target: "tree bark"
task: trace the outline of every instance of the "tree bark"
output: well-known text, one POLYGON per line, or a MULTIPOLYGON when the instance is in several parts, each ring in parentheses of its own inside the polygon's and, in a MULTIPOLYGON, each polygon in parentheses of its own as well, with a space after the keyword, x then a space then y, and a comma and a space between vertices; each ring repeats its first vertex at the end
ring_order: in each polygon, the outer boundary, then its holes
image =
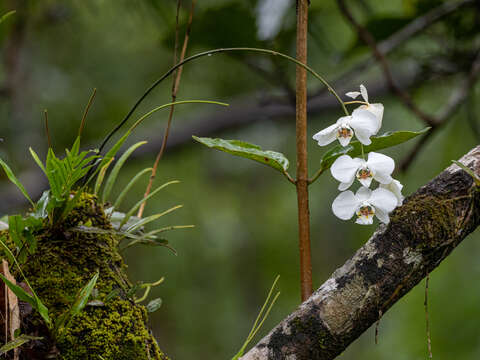
MULTIPOLYGON (((361 248, 341 267, 306 301, 293 313, 287 317, 241 359, 246 360, 277 359, 318 360, 333 359, 342 352, 396 302, 416 285, 429 273, 438 266, 465 237, 476 229, 480 222, 480 192, 472 177, 456 165, 452 165, 427 184, 405 200, 404 204, 393 212, 389 225, 381 225, 365 245, 361 248)), ((480 145, 459 160, 480 178, 480 145)))

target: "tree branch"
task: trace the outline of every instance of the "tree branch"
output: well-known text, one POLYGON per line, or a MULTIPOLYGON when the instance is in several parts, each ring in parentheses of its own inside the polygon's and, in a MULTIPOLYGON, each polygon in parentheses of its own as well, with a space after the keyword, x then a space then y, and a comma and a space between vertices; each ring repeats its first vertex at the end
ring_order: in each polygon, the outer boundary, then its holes
MULTIPOLYGON (((241 359, 246 360, 278 359, 315 360, 332 360, 343 351, 396 302, 407 293, 444 260, 458 244, 480 224, 480 193, 471 176, 454 164, 434 179, 405 200, 404 204, 395 210, 388 225, 381 225, 364 246, 329 278, 310 298, 276 327, 241 359)), ((459 160, 480 177, 480 145, 459 160)))

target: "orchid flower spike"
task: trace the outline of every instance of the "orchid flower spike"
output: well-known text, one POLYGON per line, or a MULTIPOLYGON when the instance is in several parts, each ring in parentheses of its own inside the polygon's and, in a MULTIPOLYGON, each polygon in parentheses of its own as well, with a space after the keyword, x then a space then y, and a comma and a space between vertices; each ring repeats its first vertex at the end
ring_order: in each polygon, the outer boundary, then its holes
POLYGON ((390 184, 393 180, 391 176, 395 166, 394 160, 386 155, 374 152, 370 152, 366 161, 360 158, 353 158, 348 155, 343 155, 337 158, 330 168, 331 173, 334 178, 341 182, 338 188, 341 191, 348 189, 354 181, 356 177, 362 185, 369 188, 373 178, 381 184, 390 184))
POLYGON ((322 130, 314 135, 313 139, 317 141, 320 146, 328 145, 337 138, 342 146, 347 146, 354 134, 360 142, 365 145, 371 144, 370 137, 378 132, 379 127, 378 119, 372 112, 362 109, 357 109, 350 115, 339 118, 336 123, 322 130))
POLYGON ((346 93, 346 96, 356 99, 360 94, 363 99, 367 104, 361 105, 358 109, 367 110, 373 113, 377 117, 378 123, 378 128, 376 132, 378 132, 382 124, 383 115, 384 111, 384 107, 383 104, 379 103, 370 104, 369 101, 368 94, 367 90, 363 84, 360 85, 360 91, 355 91, 346 93))
POLYGON ((397 206, 398 206, 402 205, 404 198, 404 197, 401 192, 403 187, 403 185, 397 180, 393 179, 391 183, 385 184, 380 184, 380 188, 383 188, 390 191, 396 196, 397 200, 397 206))
POLYGON ((382 188, 378 188, 373 191, 365 187, 361 187, 355 195, 352 191, 346 191, 339 194, 332 203, 332 212, 338 217, 343 220, 350 220, 355 213, 357 215, 356 224, 368 225, 373 223, 373 217, 376 216, 382 222, 386 224, 389 222, 389 214, 397 205, 397 197, 391 192, 382 188))

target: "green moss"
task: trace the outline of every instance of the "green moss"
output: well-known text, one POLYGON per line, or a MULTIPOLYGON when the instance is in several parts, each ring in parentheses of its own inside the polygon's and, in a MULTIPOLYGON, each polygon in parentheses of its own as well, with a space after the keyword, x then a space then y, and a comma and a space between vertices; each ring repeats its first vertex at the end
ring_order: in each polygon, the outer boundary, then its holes
POLYGON ((436 246, 439 240, 446 239, 453 237, 457 229, 456 218, 454 211, 453 199, 449 200, 440 199, 432 196, 417 196, 414 200, 406 202, 392 217, 392 223, 396 223, 403 228, 410 229, 412 234, 414 234, 420 247, 429 247, 436 246))
MULTIPOLYGON (((78 204, 61 225, 54 228, 45 228, 37 235, 38 247, 35 254, 29 258, 22 268, 30 283, 44 304, 48 307, 50 315, 53 320, 67 310, 74 300, 77 293, 91 278, 98 270, 100 275, 96 286, 99 300, 104 302, 103 306, 87 306, 80 315, 74 318, 52 346, 53 339, 45 342, 39 350, 45 352, 45 347, 57 347, 59 359, 69 360, 108 359, 123 360, 166 359, 147 327, 147 315, 144 306, 135 304, 125 295, 130 286, 125 270, 126 266, 117 250, 118 240, 109 234, 96 234, 74 231, 72 227, 86 225, 106 229, 112 228, 94 195, 82 194, 78 204), (113 289, 119 289, 121 295, 105 303, 105 298, 113 289)), ((38 314, 32 313, 24 322, 24 332, 28 333, 42 328, 42 321, 38 314)), ((44 333, 40 334, 48 340, 49 335, 44 326, 44 333)))
POLYGON ((146 320, 146 313, 143 307, 135 306, 126 300, 117 299, 110 302, 103 307, 91 307, 75 318, 72 324, 65 332, 57 345, 61 352, 61 359, 99 359, 99 355, 106 359, 128 360, 133 359, 159 359, 164 358, 154 340, 144 325, 146 320))

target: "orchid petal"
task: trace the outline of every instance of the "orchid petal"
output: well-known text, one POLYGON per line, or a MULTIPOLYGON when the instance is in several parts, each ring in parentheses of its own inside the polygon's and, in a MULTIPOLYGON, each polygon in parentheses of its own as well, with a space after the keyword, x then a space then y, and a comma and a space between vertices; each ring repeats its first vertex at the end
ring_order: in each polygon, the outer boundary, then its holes
POLYGON ((362 187, 358 189, 356 194, 355 195, 361 203, 362 202, 368 200, 371 196, 372 195, 372 191, 368 188, 366 187, 362 187))
POLYGON ((378 188, 372 192, 369 200, 368 201, 374 206, 376 210, 379 210, 387 214, 391 212, 397 205, 397 199, 395 195, 390 191, 383 188, 378 188))
POLYGON ((391 175, 394 169, 395 164, 393 159, 383 154, 374 152, 370 152, 368 155, 368 159, 367 164, 368 168, 373 171, 373 178, 382 184, 387 184, 391 183, 393 179, 392 179, 391 175))
POLYGON ((362 160, 357 158, 353 159, 348 155, 343 155, 338 157, 332 165, 330 169, 332 176, 337 180, 343 183, 352 183, 355 177, 355 175, 362 161, 362 160))
POLYGON ((390 219, 388 213, 385 212, 378 208, 376 208, 376 210, 375 214, 380 221, 386 224, 388 224, 390 219))
POLYGON ((358 198, 354 195, 352 191, 346 191, 340 193, 335 199, 332 204, 332 210, 335 215, 339 218, 343 220, 347 220, 351 218, 354 214, 359 204, 358 198))
POLYGON ((404 198, 404 197, 401 192, 403 187, 403 185, 397 180, 393 179, 393 181, 388 184, 380 184, 380 187, 386 189, 390 191, 396 196, 397 200, 397 206, 398 206, 402 205, 404 198))
POLYGON ((352 91, 354 92, 347 92, 345 95, 351 98, 356 99, 360 94, 361 96, 361 93, 357 91, 352 91))
POLYGON ((343 191, 349 188, 353 183, 355 179, 355 177, 354 176, 351 180, 351 181, 343 183, 343 182, 339 184, 338 189, 339 191, 343 191))
POLYGON ((384 111, 384 107, 383 104, 379 103, 374 103, 376 104, 370 104, 367 106, 367 110, 372 112, 377 118, 378 122, 378 126, 376 132, 374 133, 377 133, 380 129, 382 125, 383 115, 384 111))
POLYGON ((337 124, 333 124, 317 133, 313 136, 313 139, 317 141, 319 146, 324 146, 329 144, 332 142, 336 139, 336 133, 338 126, 337 124))
POLYGON ((368 94, 367 90, 363 84, 361 84, 360 87, 360 91, 362 96, 364 100, 364 101, 368 103, 368 94))
POLYGON ((358 139, 361 143, 368 146, 371 142, 369 138, 376 133, 378 126, 378 120, 376 116, 371 112, 367 110, 358 108, 353 111, 351 119, 349 125, 355 130, 355 134, 358 139))

